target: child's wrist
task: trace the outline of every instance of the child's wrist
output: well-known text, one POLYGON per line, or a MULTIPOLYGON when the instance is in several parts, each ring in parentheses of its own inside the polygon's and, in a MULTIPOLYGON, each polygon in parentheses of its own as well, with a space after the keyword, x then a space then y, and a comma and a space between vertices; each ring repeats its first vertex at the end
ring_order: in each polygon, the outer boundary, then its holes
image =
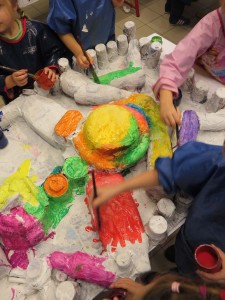
POLYGON ((17 85, 12 75, 7 75, 9 76, 6 76, 5 80, 5 84, 7 89, 10 89, 16 86, 17 85))

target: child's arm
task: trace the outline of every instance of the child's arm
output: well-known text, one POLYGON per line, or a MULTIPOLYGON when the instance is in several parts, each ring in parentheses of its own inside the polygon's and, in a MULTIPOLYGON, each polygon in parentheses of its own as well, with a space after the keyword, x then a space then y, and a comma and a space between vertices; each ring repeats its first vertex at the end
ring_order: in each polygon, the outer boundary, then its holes
POLYGON ((173 93, 169 90, 162 89, 159 91, 160 97, 160 114, 162 119, 165 123, 166 125, 174 127, 177 125, 175 124, 180 124, 181 122, 181 114, 178 108, 176 110, 173 104, 173 93))
POLYGON ((168 99, 169 103, 166 108, 162 107, 161 111, 161 115, 164 122, 168 125, 174 125, 175 122, 179 124, 179 116, 175 112, 172 106, 171 96, 167 97, 161 94, 160 90, 166 90, 171 92, 175 97, 178 93, 178 87, 182 85, 188 73, 198 57, 199 57, 209 49, 213 44, 218 35, 218 33, 221 27, 219 18, 216 11, 214 11, 202 19, 192 30, 185 38, 181 40, 175 48, 173 52, 165 56, 160 66, 160 77, 154 85, 153 90, 156 97, 160 99, 160 105, 165 106, 166 99, 168 99))
MULTIPOLYGON (((78 65, 82 68, 87 68, 89 67, 89 63, 87 59, 84 55, 82 50, 80 46, 74 37, 72 33, 67 33, 69 34, 59 34, 59 36, 61 40, 69 50, 73 53, 77 60, 78 65)), ((92 60, 91 56, 90 59, 92 60)))
POLYGON ((112 0, 112 2, 115 8, 116 7, 121 7, 123 5, 124 1, 125 0, 112 0))
POLYGON ((152 171, 147 171, 139 175, 112 186, 107 186, 99 188, 97 188, 97 192, 98 196, 94 201, 93 206, 96 207, 110 200, 117 195, 124 192, 140 188, 146 188, 156 186, 160 185, 159 184, 158 175, 158 171, 156 170, 150 170, 152 171))

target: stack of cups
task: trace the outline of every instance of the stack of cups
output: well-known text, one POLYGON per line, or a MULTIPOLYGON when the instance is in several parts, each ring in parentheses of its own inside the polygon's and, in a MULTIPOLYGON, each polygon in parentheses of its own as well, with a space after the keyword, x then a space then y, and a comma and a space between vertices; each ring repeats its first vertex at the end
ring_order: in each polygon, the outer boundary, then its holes
POLYGON ((124 25, 123 33, 127 36, 128 42, 131 42, 129 41, 136 38, 136 27, 134 22, 132 21, 127 21, 124 25))
POLYGON ((98 69, 98 65, 96 51, 93 49, 88 49, 87 52, 91 57, 93 60, 93 64, 96 71, 98 69))
POLYGON ((215 113, 216 112, 220 109, 222 109, 225 105, 225 87, 221 87, 217 89, 215 93, 214 92, 212 96, 206 103, 206 111, 211 113, 211 112, 215 113))
POLYGON ((75 300, 77 295, 77 291, 75 286, 74 285, 71 281, 65 281, 63 282, 62 282, 57 286, 55 294, 57 300, 75 300))
POLYGON ((112 62, 116 60, 114 59, 116 59, 118 55, 117 44, 115 41, 109 41, 106 46, 107 50, 108 56, 109 61, 112 62))
POLYGON ((141 58, 143 60, 147 60, 148 56, 149 57, 151 45, 150 40, 148 37, 142 37, 139 41, 140 48, 141 58))
POLYGON ((155 246, 160 243, 165 241, 165 240, 167 237, 167 232, 168 226, 167 222, 165 218, 159 215, 154 215, 150 220, 147 226, 146 231, 149 236, 150 240, 150 244, 151 246, 155 246))
POLYGON ((209 88, 208 83, 202 80, 199 80, 194 84, 193 89, 191 95, 192 101, 200 103, 203 103, 207 101, 207 96, 209 88))
POLYGON ((117 39, 118 54, 122 56, 126 55, 128 51, 128 43, 127 36, 123 34, 122 34, 118 36, 117 39))
POLYGON ((176 206, 176 212, 179 214, 186 213, 187 211, 187 210, 191 204, 191 203, 193 199, 191 197, 184 195, 180 193, 177 193, 175 198, 176 206))
POLYGON ((58 65, 61 73, 65 72, 70 69, 69 61, 68 59, 63 57, 64 58, 60 58, 58 61, 58 65))
POLYGON ((157 204, 158 214, 163 216, 168 222, 172 220, 173 220, 175 214, 175 210, 176 208, 174 204, 171 200, 166 198, 163 198, 159 200, 157 204))
POLYGON ((148 68, 156 68, 157 66, 158 65, 162 50, 162 41, 161 37, 156 36, 152 38, 151 42, 150 53, 147 60, 146 65, 147 63, 148 68))
POLYGON ((131 254, 128 252, 124 252, 119 254, 116 256, 116 262, 118 266, 119 270, 120 277, 121 275, 125 276, 130 273, 131 273, 132 267, 133 269, 133 264, 131 254))
POLYGON ((189 93, 191 93, 191 92, 193 88, 194 82, 195 71, 192 67, 191 70, 189 72, 185 81, 182 85, 182 90, 185 91, 189 93))
POLYGON ((96 45, 95 49, 97 57, 98 62, 98 66, 100 70, 105 69, 107 68, 109 64, 107 52, 106 47, 104 44, 99 44, 97 45, 96 45))

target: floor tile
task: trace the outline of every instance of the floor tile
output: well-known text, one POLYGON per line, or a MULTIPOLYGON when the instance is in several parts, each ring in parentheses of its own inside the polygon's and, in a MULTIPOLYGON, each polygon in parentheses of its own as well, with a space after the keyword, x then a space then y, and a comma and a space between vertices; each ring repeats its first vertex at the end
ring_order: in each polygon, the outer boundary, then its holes
POLYGON ((125 22, 130 21, 131 21, 135 22, 136 28, 142 27, 144 24, 141 20, 141 19, 133 15, 131 15, 122 20, 116 23, 116 25, 123 29, 124 27, 125 22))
POLYGON ((187 35, 188 32, 186 28, 183 27, 173 26, 174 27, 162 35, 167 39, 176 44, 187 35))
POLYGON ((136 38, 139 39, 142 37, 146 37, 156 32, 155 31, 155 30, 151 28, 147 25, 143 25, 143 26, 138 28, 136 31, 136 38))
POLYGON ((163 34, 171 29, 172 29, 173 26, 170 24, 169 24, 168 20, 161 16, 160 17, 156 19, 149 23, 148 24, 151 28, 155 30, 155 32, 159 34, 163 34))
POLYGON ((145 24, 146 24, 156 19, 157 18, 161 16, 157 13, 151 10, 146 7, 146 8, 141 9, 140 12, 140 20, 145 24))
POLYGON ((161 15, 163 15, 165 12, 165 0, 156 0, 154 1, 149 3, 149 5, 147 5, 147 8, 161 15))

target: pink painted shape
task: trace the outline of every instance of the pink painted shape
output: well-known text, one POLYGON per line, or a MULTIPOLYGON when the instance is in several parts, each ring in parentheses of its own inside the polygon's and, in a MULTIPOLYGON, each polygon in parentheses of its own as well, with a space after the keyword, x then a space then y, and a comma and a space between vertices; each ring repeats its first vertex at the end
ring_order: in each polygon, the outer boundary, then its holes
POLYGON ((0 234, 6 255, 8 255, 10 250, 15 250, 12 256, 8 257, 9 261, 13 267, 17 267, 26 268, 28 264, 28 259, 26 253, 26 251, 39 243, 43 239, 45 234, 43 230, 40 222, 32 216, 26 213, 23 207, 16 207, 11 210, 9 214, 0 214, 0 234))
MULTIPOLYGON (((134 200, 131 192, 127 192, 119 195, 115 197, 105 205, 100 207, 101 224, 101 228, 99 234, 104 249, 107 245, 111 244, 113 253, 115 251, 118 243, 123 247, 127 246, 126 245, 126 240, 134 244, 137 240, 140 244, 142 241, 142 234, 144 230, 143 224, 138 210, 137 205, 134 200)), ((97 188, 101 186, 108 185, 113 185, 119 183, 125 179, 119 174, 110 174, 102 172, 96 172, 95 176, 97 188)), ((86 192, 88 196, 92 191, 92 180, 90 180, 87 186, 86 192)), ((95 218, 92 223, 93 227, 97 228, 95 223, 96 221, 96 212, 94 211, 95 218)))
POLYGON ((54 268, 60 270, 72 278, 84 280, 90 282, 97 284, 101 286, 108 287, 115 279, 115 274, 106 270, 102 263, 107 259, 103 257, 98 257, 90 255, 79 251, 72 254, 69 254, 61 252, 53 252, 49 257, 49 261, 53 269, 54 268))

